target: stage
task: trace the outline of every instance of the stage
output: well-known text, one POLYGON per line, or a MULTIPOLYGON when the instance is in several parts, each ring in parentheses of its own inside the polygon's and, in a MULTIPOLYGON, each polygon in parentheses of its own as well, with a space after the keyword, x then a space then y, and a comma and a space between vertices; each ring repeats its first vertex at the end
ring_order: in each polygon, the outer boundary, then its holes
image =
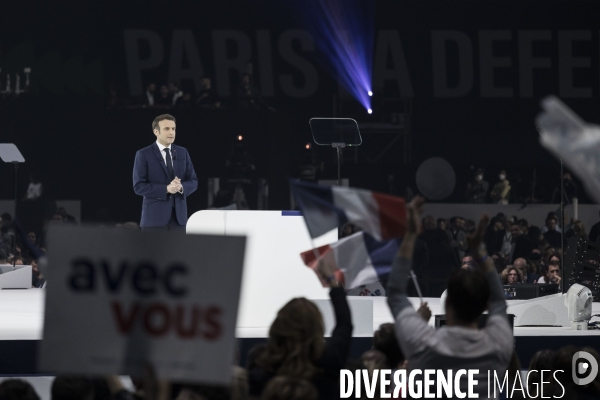
MULTIPOLYGON (((0 355, 0 375, 47 375, 49 371, 41 371, 35 366, 39 344, 43 337, 44 306, 46 289, 31 289, 27 290, 0 290, 0 355)), ((600 351, 600 330, 574 331, 565 327, 518 327, 514 327, 515 347, 521 362, 522 368, 526 369, 532 355, 537 351, 543 349, 556 349, 569 344, 592 347, 600 351)), ((371 332, 365 331, 366 323, 364 316, 356 315, 353 319, 358 320, 359 327, 355 322, 355 330, 350 356, 356 358, 371 347, 373 331, 382 323, 393 322, 385 297, 350 297, 351 306, 354 313, 358 308, 352 304, 357 302, 367 306, 372 302, 372 325, 371 332)), ((241 358, 241 364, 244 365, 247 351, 256 344, 266 342, 270 323, 251 326, 238 327, 236 331, 241 358)), ((440 314, 440 298, 426 298, 427 302, 432 310, 433 315, 440 314)), ((593 303, 593 314, 600 314, 600 303, 593 303)), ((517 300, 508 301, 509 310, 522 302, 517 300)), ((418 298, 410 298, 413 305, 418 306, 420 301, 418 298)), ((257 315, 256 321, 263 321, 265 316, 257 315)), ((428 322, 433 325, 434 317, 428 322)), ((326 326, 329 324, 325 315, 326 326)))

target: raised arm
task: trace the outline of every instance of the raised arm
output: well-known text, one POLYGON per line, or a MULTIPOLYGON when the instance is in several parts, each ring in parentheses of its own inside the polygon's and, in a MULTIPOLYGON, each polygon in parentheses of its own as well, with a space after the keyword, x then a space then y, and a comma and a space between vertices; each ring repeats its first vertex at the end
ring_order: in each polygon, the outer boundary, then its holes
POLYGON ((488 282, 490 289, 490 297, 489 314, 506 314, 506 303, 502 287, 492 259, 487 254, 482 242, 489 220, 489 215, 483 215, 479 223, 475 233, 467 238, 469 250, 478 265, 479 269, 485 276, 488 282))
POLYGON ((423 197, 417 196, 410 203, 406 205, 407 219, 407 229, 399 250, 393 261, 391 271, 388 282, 387 295, 388 304, 394 318, 406 307, 413 308, 407 296, 407 288, 409 275, 412 265, 412 261, 415 244, 421 223, 420 218, 421 208, 424 203, 423 197))
POLYGON ((347 360, 351 345, 353 328, 351 314, 344 288, 340 285, 336 279, 335 274, 336 269, 333 263, 321 260, 317 266, 316 271, 320 276, 327 286, 331 288, 330 292, 330 296, 336 319, 336 324, 327 343, 323 356, 321 357, 321 361, 327 364, 322 366, 328 368, 343 368, 347 360))

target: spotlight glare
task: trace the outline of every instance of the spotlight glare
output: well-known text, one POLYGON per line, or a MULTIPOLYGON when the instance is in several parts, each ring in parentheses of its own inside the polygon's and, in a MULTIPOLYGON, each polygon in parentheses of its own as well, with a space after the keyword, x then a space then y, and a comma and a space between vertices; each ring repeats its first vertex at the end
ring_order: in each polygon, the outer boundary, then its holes
POLYGON ((242 141, 243 139, 243 138, 240 134, 238 137, 238 141, 242 141))
POLYGON ((372 114, 372 109, 368 108, 370 109, 367 110, 368 114, 372 114))
POLYGON ((368 93, 368 94, 371 98, 373 96, 373 92, 369 90, 368 93))
POLYGON ((311 144, 309 143, 308 142, 305 146, 306 149, 310 149, 311 148, 311 144))

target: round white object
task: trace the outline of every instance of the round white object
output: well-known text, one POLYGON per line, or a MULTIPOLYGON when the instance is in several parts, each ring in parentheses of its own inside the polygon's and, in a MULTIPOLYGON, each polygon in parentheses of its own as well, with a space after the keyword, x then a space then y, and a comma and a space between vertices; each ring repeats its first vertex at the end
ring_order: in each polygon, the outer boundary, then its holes
POLYGON ((442 200, 450 196, 454 191, 456 184, 456 176, 453 168, 448 161, 439 157, 433 157, 424 161, 419 167, 416 174, 416 182, 419 192, 425 197, 430 200, 442 200))

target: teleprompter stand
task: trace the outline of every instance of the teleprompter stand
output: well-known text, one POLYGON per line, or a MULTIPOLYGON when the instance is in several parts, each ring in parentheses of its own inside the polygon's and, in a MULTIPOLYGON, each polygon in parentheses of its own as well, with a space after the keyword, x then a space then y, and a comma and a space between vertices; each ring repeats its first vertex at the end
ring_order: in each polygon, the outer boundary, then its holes
POLYGON ((357 123, 354 119, 346 118, 312 118, 309 122, 313 136, 313 140, 317 145, 330 146, 336 149, 337 157, 337 185, 341 186, 341 163, 342 149, 348 146, 358 146, 362 144, 362 140, 357 123))

